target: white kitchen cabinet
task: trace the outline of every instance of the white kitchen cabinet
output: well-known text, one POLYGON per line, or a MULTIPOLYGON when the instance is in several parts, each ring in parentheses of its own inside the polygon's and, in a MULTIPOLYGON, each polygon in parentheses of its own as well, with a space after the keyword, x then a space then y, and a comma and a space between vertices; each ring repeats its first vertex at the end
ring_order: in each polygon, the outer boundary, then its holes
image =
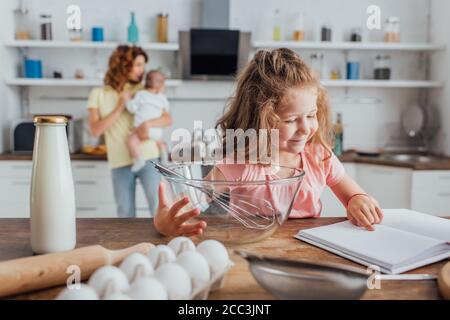
MULTIPOLYGON (((321 197, 322 206, 322 210, 321 217, 346 217, 346 209, 340 201, 334 194, 330 188, 326 187, 321 197)), ((356 179, 356 168, 357 164, 351 163, 343 163, 346 172, 351 178, 356 179)))
POLYGON ((2 201, 0 201, 0 218, 29 218, 29 207, 28 203, 5 203, 2 201))
POLYGON ((412 169, 378 165, 364 164, 357 164, 356 181, 366 192, 378 200, 381 208, 411 208, 411 191, 412 169))
MULTIPOLYGON (((77 217, 116 217, 116 209, 110 171, 106 162, 102 161, 72 161, 72 170, 74 182, 76 201, 76 207, 77 217)), ((32 168, 32 161, 0 161, 0 217, 29 217, 29 204, 30 188, 32 168)))
POLYGON ((30 186, 32 167, 31 161, 0 161, 0 202, 1 206, 0 211, 0 217, 29 217, 29 206, 30 186))
MULTIPOLYGON (((450 170, 418 171, 403 168, 355 163, 344 163, 345 170, 353 178, 369 193, 379 201, 382 208, 410 208, 414 210, 435 215, 450 215, 450 170)), ((77 217, 116 217, 116 208, 110 170, 107 163, 103 161, 72 161, 72 166, 76 196, 77 217)), ((0 161, 0 217, 29 217, 29 199, 32 165, 32 161, 0 161)), ((344 207, 329 188, 326 188, 321 198, 323 207, 322 216, 346 216, 344 207)), ((136 217, 150 217, 144 192, 139 180, 136 186, 136 217)))
POLYGON ((113 189, 112 182, 110 177, 105 178, 103 177, 82 177, 74 176, 74 181, 76 201, 77 204, 82 203, 113 203, 115 202, 113 189))
MULTIPOLYGON (((411 208, 411 191, 412 169, 385 166, 355 163, 353 164, 343 164, 347 172, 366 192, 376 198, 382 208, 411 208)), ((336 216, 341 217, 346 216, 346 210, 330 189, 326 188, 321 198, 323 207, 322 216, 336 216)))
POLYGON ((115 201, 110 169, 105 161, 72 161, 72 167, 75 191, 76 207, 76 216, 82 218, 110 218, 117 217, 116 210, 117 212, 115 201))
MULTIPOLYGON (((115 201, 110 169, 106 161, 91 161, 80 160, 76 161, 72 161, 72 170, 74 182, 77 217, 117 217, 115 201)), ((29 199, 32 168, 32 161, 0 161, 0 217, 29 217, 29 199)), ((141 217, 150 217, 146 198, 139 179, 136 186, 136 216, 141 217)))
POLYGON ((84 203, 82 204, 76 204, 76 216, 79 218, 113 218, 117 217, 116 212, 116 204, 102 204, 84 203))
POLYGON ((4 204, 19 203, 29 204, 30 188, 30 184, 31 178, 25 177, 1 177, 0 188, 0 203, 4 204))
POLYGON ((1 161, 0 164, 0 178, 6 178, 4 177, 11 178, 15 177, 26 178, 31 179, 32 169, 32 162, 30 161, 1 161))
POLYGON ((411 207, 414 210, 439 216, 450 216, 450 170, 438 170, 434 171, 416 171, 413 173, 412 186, 411 207))
POLYGON ((111 171, 107 163, 103 161, 86 161, 72 161, 72 172, 74 177, 92 177, 111 178, 111 171))
POLYGON ((339 200, 334 194, 330 188, 326 187, 320 198, 322 203, 322 210, 321 217, 345 217, 346 215, 346 210, 342 203, 339 200))

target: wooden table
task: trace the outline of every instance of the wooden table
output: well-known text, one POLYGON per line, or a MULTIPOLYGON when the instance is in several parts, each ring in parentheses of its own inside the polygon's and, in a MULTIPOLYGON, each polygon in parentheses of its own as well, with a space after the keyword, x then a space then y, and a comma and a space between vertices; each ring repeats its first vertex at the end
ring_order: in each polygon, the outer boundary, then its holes
MULTIPOLYGON (((151 242, 155 244, 167 243, 168 239, 159 235, 154 228, 151 220, 143 218, 119 219, 103 219, 77 219, 77 247, 99 244, 109 249, 118 249, 142 242, 151 242)), ((344 218, 321 218, 317 219, 303 219, 289 220, 270 238, 250 245, 228 246, 229 249, 243 249, 251 252, 264 254, 276 257, 284 257, 294 259, 303 259, 318 262, 333 262, 356 266, 365 271, 365 267, 293 238, 299 229, 305 229, 340 222, 344 218)), ((210 299, 271 299, 275 298, 256 283, 248 269, 248 264, 244 259, 232 254, 231 259, 235 262, 235 266, 228 272, 224 288, 210 295, 210 299)), ((423 280, 421 281, 381 281, 381 289, 367 290, 362 299, 440 299, 435 280, 423 280)), ((0 261, 33 255, 32 254, 29 241, 29 219, 0 219, 0 261)), ((19 295, 12 299, 53 299, 63 287, 59 287, 32 293, 19 295)), ((409 273, 429 273, 436 274, 445 263, 444 261, 414 270, 409 273)))

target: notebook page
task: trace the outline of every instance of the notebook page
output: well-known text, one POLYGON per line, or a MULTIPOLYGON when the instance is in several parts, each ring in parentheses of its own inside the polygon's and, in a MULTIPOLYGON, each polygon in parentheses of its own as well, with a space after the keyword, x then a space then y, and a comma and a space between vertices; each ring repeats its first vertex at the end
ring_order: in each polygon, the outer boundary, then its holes
POLYGON ((384 217, 381 225, 389 226, 398 229, 430 237, 448 242, 450 242, 450 219, 446 219, 406 209, 383 209, 384 217))
POLYGON ((335 248, 345 252, 349 254, 357 256, 367 261, 371 261, 375 264, 386 266, 394 266, 403 262, 411 259, 441 244, 442 241, 381 225, 375 226, 375 231, 370 232, 362 228, 357 227, 347 221, 341 223, 300 231, 300 235, 321 243, 327 246, 335 248))
MULTIPOLYGON (((420 267, 445 259, 450 257, 450 252, 447 252, 412 263, 408 264, 404 264, 396 266, 388 267, 382 265, 378 265, 381 271, 385 273, 392 274, 396 274, 401 273, 420 267)), ((375 264, 375 263, 363 259, 346 253, 340 250, 332 248, 333 247, 323 245, 320 243, 310 239, 302 237, 297 234, 295 238, 311 244, 318 247, 331 252, 355 262, 367 266, 371 266, 375 264)))

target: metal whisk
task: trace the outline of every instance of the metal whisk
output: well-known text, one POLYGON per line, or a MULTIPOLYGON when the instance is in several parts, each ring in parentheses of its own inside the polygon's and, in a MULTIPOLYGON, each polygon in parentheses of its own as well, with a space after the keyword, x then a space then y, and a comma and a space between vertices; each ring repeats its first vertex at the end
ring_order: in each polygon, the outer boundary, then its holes
POLYGON ((166 177, 176 177, 181 178, 178 182, 188 187, 191 187, 202 192, 213 202, 229 213, 244 226, 251 229, 269 229, 276 221, 277 214, 276 210, 270 201, 263 199, 257 199, 251 196, 240 194, 237 192, 232 193, 224 192, 220 192, 197 183, 190 178, 192 178, 188 170, 183 175, 170 168, 158 163, 152 162, 155 167, 166 177), (259 204, 259 206, 255 204, 256 200, 259 204), (262 211, 262 213, 254 213, 262 211))

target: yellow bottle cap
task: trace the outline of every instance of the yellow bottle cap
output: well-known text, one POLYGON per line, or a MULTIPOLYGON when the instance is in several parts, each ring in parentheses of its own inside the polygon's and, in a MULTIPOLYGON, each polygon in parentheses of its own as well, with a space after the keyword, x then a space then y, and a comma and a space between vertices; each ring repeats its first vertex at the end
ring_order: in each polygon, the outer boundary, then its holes
POLYGON ((65 124, 68 122, 68 118, 64 116, 34 116, 33 121, 36 124, 41 124, 45 123, 52 124, 65 124))

